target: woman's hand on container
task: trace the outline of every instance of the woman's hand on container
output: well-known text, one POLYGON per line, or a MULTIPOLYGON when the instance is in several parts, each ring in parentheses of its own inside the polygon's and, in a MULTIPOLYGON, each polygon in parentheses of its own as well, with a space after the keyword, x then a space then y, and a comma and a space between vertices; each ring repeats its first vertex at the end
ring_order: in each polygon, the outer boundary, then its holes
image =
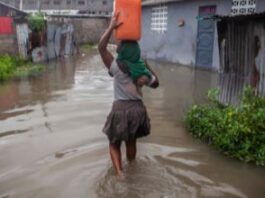
POLYGON ((110 24, 109 28, 110 27, 112 29, 116 29, 124 23, 119 21, 118 20, 120 13, 121 12, 117 12, 112 18, 110 24))

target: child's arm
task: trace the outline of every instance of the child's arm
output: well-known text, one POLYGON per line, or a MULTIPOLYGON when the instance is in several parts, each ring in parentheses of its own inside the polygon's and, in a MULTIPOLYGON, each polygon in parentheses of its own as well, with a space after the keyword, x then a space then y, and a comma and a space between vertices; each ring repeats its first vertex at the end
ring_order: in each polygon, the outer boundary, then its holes
POLYGON ((151 88, 158 88, 159 86, 159 79, 157 75, 148 63, 146 59, 145 61, 146 67, 148 68, 152 75, 152 76, 156 79, 152 80, 154 82, 150 82, 152 83, 150 84, 149 85, 150 81, 149 79, 148 84, 151 88))

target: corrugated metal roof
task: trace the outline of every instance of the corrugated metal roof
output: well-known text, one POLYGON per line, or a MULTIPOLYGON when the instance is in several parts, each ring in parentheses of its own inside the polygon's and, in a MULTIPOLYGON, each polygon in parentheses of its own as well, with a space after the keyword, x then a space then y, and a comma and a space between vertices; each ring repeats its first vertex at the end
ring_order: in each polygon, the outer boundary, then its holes
POLYGON ((244 15, 219 15, 205 16, 201 16, 203 17, 197 16, 198 21, 199 20, 231 20, 229 21, 233 20, 235 21, 238 20, 257 19, 264 19, 265 17, 265 12, 259 12, 261 13, 256 13, 244 15))
POLYGON ((265 18, 265 12, 260 12, 262 13, 256 13, 244 15, 215 15, 216 18, 223 19, 234 20, 249 19, 265 18))
POLYGON ((11 5, 5 3, 1 1, 0 0, 0 5, 10 8, 16 11, 24 14, 27 15, 27 13, 14 7, 11 5))
POLYGON ((185 0, 142 0, 142 6, 146 6, 153 5, 161 4, 173 2, 180 2, 185 0))

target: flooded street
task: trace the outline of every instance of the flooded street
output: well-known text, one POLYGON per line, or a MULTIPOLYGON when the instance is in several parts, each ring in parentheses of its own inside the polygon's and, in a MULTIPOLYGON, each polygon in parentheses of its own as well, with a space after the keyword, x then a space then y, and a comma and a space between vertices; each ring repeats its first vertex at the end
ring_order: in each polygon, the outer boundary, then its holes
POLYGON ((92 51, 88 56, 76 58, 67 58, 59 63, 50 63, 43 75, 17 81, 11 81, 0 85, 0 198, 137 198, 184 198, 217 197, 234 198, 238 197, 265 198, 265 169, 227 158, 210 147, 193 138, 183 127, 183 115, 192 104, 204 101, 205 93, 209 88, 217 86, 217 74, 174 65, 153 63, 154 68, 160 76, 161 87, 156 90, 144 89, 144 100, 151 118, 152 126, 151 136, 140 140, 137 160, 132 164, 127 164, 124 157, 124 169, 127 176, 124 181, 120 181, 114 176, 108 151, 108 144, 107 139, 101 131, 107 115, 110 110, 113 97, 112 81, 102 63, 96 51, 92 51))

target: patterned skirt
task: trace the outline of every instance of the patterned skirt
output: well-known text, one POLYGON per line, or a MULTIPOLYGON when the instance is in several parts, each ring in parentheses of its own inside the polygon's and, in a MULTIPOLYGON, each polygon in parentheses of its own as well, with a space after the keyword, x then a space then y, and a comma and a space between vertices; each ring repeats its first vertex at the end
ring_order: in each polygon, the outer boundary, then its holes
POLYGON ((150 120, 145 106, 141 100, 121 100, 113 102, 112 109, 110 113, 107 118, 107 120, 103 129, 103 132, 107 135, 110 142, 113 143, 121 141, 127 141, 132 138, 139 138, 150 134, 150 120))

